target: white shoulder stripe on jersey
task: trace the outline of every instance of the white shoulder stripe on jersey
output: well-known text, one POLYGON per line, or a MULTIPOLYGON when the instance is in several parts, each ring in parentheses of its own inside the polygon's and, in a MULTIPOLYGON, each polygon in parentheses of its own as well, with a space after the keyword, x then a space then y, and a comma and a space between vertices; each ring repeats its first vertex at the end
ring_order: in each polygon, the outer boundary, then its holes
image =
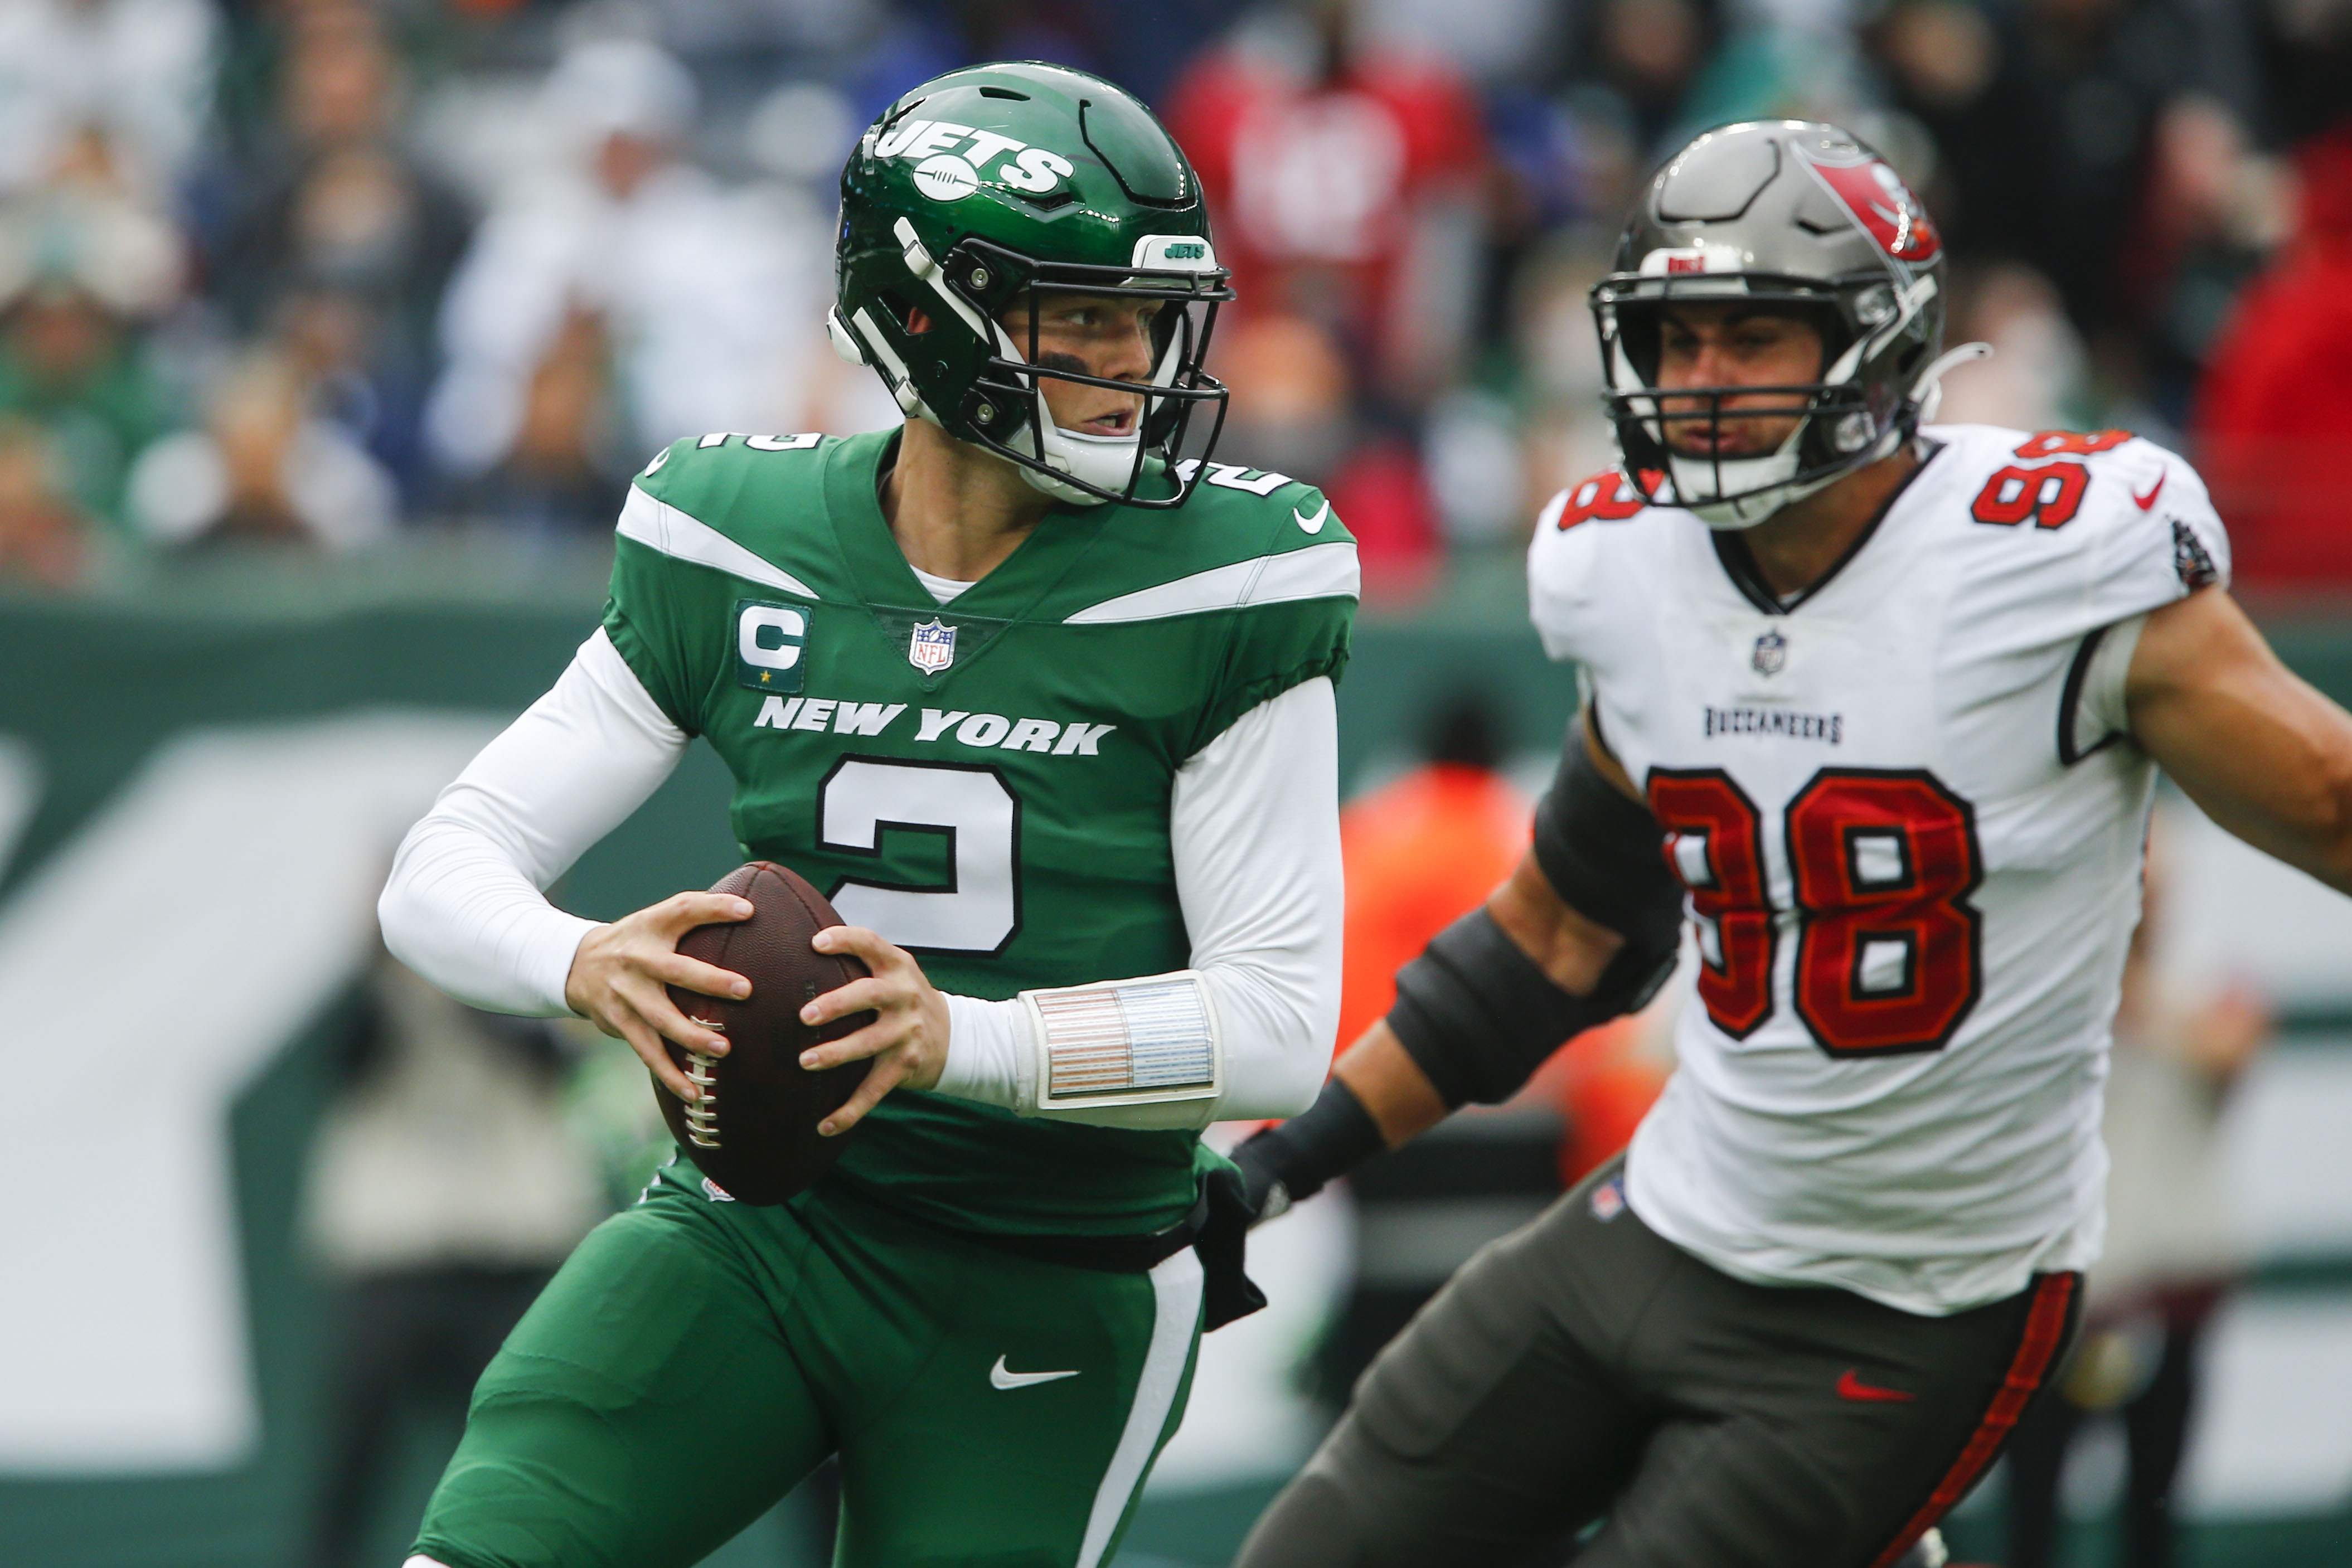
POLYGON ((1339 540, 1217 568, 1102 601, 1066 617, 1065 624, 1096 624, 1130 622, 1244 607, 1329 597, 1359 598, 1360 576, 1355 544, 1339 540))
POLYGON ((677 508, 658 500, 633 484, 617 524, 618 534, 672 558, 710 567, 761 584, 811 599, 818 597, 811 588, 740 544, 677 508))

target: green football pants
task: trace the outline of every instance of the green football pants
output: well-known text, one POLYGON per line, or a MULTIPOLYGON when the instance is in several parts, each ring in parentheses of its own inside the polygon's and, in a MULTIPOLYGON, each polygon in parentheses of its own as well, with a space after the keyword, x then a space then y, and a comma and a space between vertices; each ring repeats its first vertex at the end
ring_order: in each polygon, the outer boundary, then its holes
POLYGON ((1146 1274, 1102 1272, 1011 1256, 826 1191, 761 1208, 727 1200, 682 1158, 662 1169, 642 1201, 590 1234, 519 1324, 476 1388, 464 1437, 428 1507, 415 1552, 453 1568, 688 1568, 770 1508, 830 1453, 841 1455, 843 1501, 837 1563, 848 1568, 955 1564, 1010 1568, 1095 1568, 1111 1555, 1150 1463, 1181 1418, 1199 1333, 1202 1273, 1195 1252, 1181 1250, 1146 1274))

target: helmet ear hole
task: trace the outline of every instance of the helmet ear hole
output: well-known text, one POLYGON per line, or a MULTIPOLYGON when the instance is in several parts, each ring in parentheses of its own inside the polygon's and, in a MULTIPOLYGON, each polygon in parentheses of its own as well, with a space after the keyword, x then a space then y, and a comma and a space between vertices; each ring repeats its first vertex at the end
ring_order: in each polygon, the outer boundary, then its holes
POLYGON ((1817 380, 1826 375, 1830 369, 1851 346, 1854 336, 1843 313, 1835 306, 1825 305, 1799 305, 1790 308, 1790 313, 1811 325, 1820 341, 1820 360, 1813 373, 1817 380))

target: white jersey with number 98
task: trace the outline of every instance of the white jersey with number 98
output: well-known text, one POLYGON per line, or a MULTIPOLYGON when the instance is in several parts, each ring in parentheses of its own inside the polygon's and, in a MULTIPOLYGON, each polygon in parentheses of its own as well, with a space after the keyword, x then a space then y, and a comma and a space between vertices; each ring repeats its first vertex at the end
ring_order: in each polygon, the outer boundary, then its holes
POLYGON ((2227 541, 2200 482, 2182 460, 2120 431, 2090 435, 1952 425, 1923 432, 1924 465, 1847 559, 1805 594, 1780 602, 1755 572, 1742 542, 1675 508, 1649 507, 1613 472, 1562 493, 1539 517, 1529 561, 1532 615, 1549 654, 1581 666, 1601 738, 1627 769, 1663 827, 1703 958, 1677 1030, 1680 1067, 1633 1142, 1627 1198, 1647 1225, 1719 1269, 1759 1282, 1839 1286, 1916 1313, 1947 1314, 2017 1292, 2037 1270, 2083 1268, 2097 1254, 2105 1162, 2097 1133, 2105 1060, 2138 889, 2154 767, 2124 735, 2123 679, 2143 614, 2227 576, 2227 541))

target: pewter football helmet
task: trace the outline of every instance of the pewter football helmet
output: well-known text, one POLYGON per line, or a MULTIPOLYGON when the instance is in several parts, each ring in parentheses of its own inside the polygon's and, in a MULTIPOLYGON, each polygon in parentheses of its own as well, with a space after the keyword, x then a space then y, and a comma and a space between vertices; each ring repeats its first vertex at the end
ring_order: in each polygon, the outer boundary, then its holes
POLYGON ((1938 358, 1944 326, 1941 240, 1920 204, 1876 152, 1828 123, 1772 120, 1728 125, 1702 134, 1675 155, 1652 180, 1621 240, 1615 270, 1591 291, 1608 386, 1604 397, 1633 483, 1654 500, 1686 507, 1715 528, 1742 529, 1896 449, 1931 410, 1935 380, 1956 355, 1938 358), (1787 386, 1674 388, 1671 412, 1659 403, 1660 316, 1670 301, 1747 300, 1809 313, 1824 335, 1823 363, 1817 381, 1787 386), (1670 423, 1721 422, 1724 399, 1759 392, 1782 392, 1801 418, 1780 449, 1757 456, 1687 455, 1672 450, 1665 437, 1670 423))

